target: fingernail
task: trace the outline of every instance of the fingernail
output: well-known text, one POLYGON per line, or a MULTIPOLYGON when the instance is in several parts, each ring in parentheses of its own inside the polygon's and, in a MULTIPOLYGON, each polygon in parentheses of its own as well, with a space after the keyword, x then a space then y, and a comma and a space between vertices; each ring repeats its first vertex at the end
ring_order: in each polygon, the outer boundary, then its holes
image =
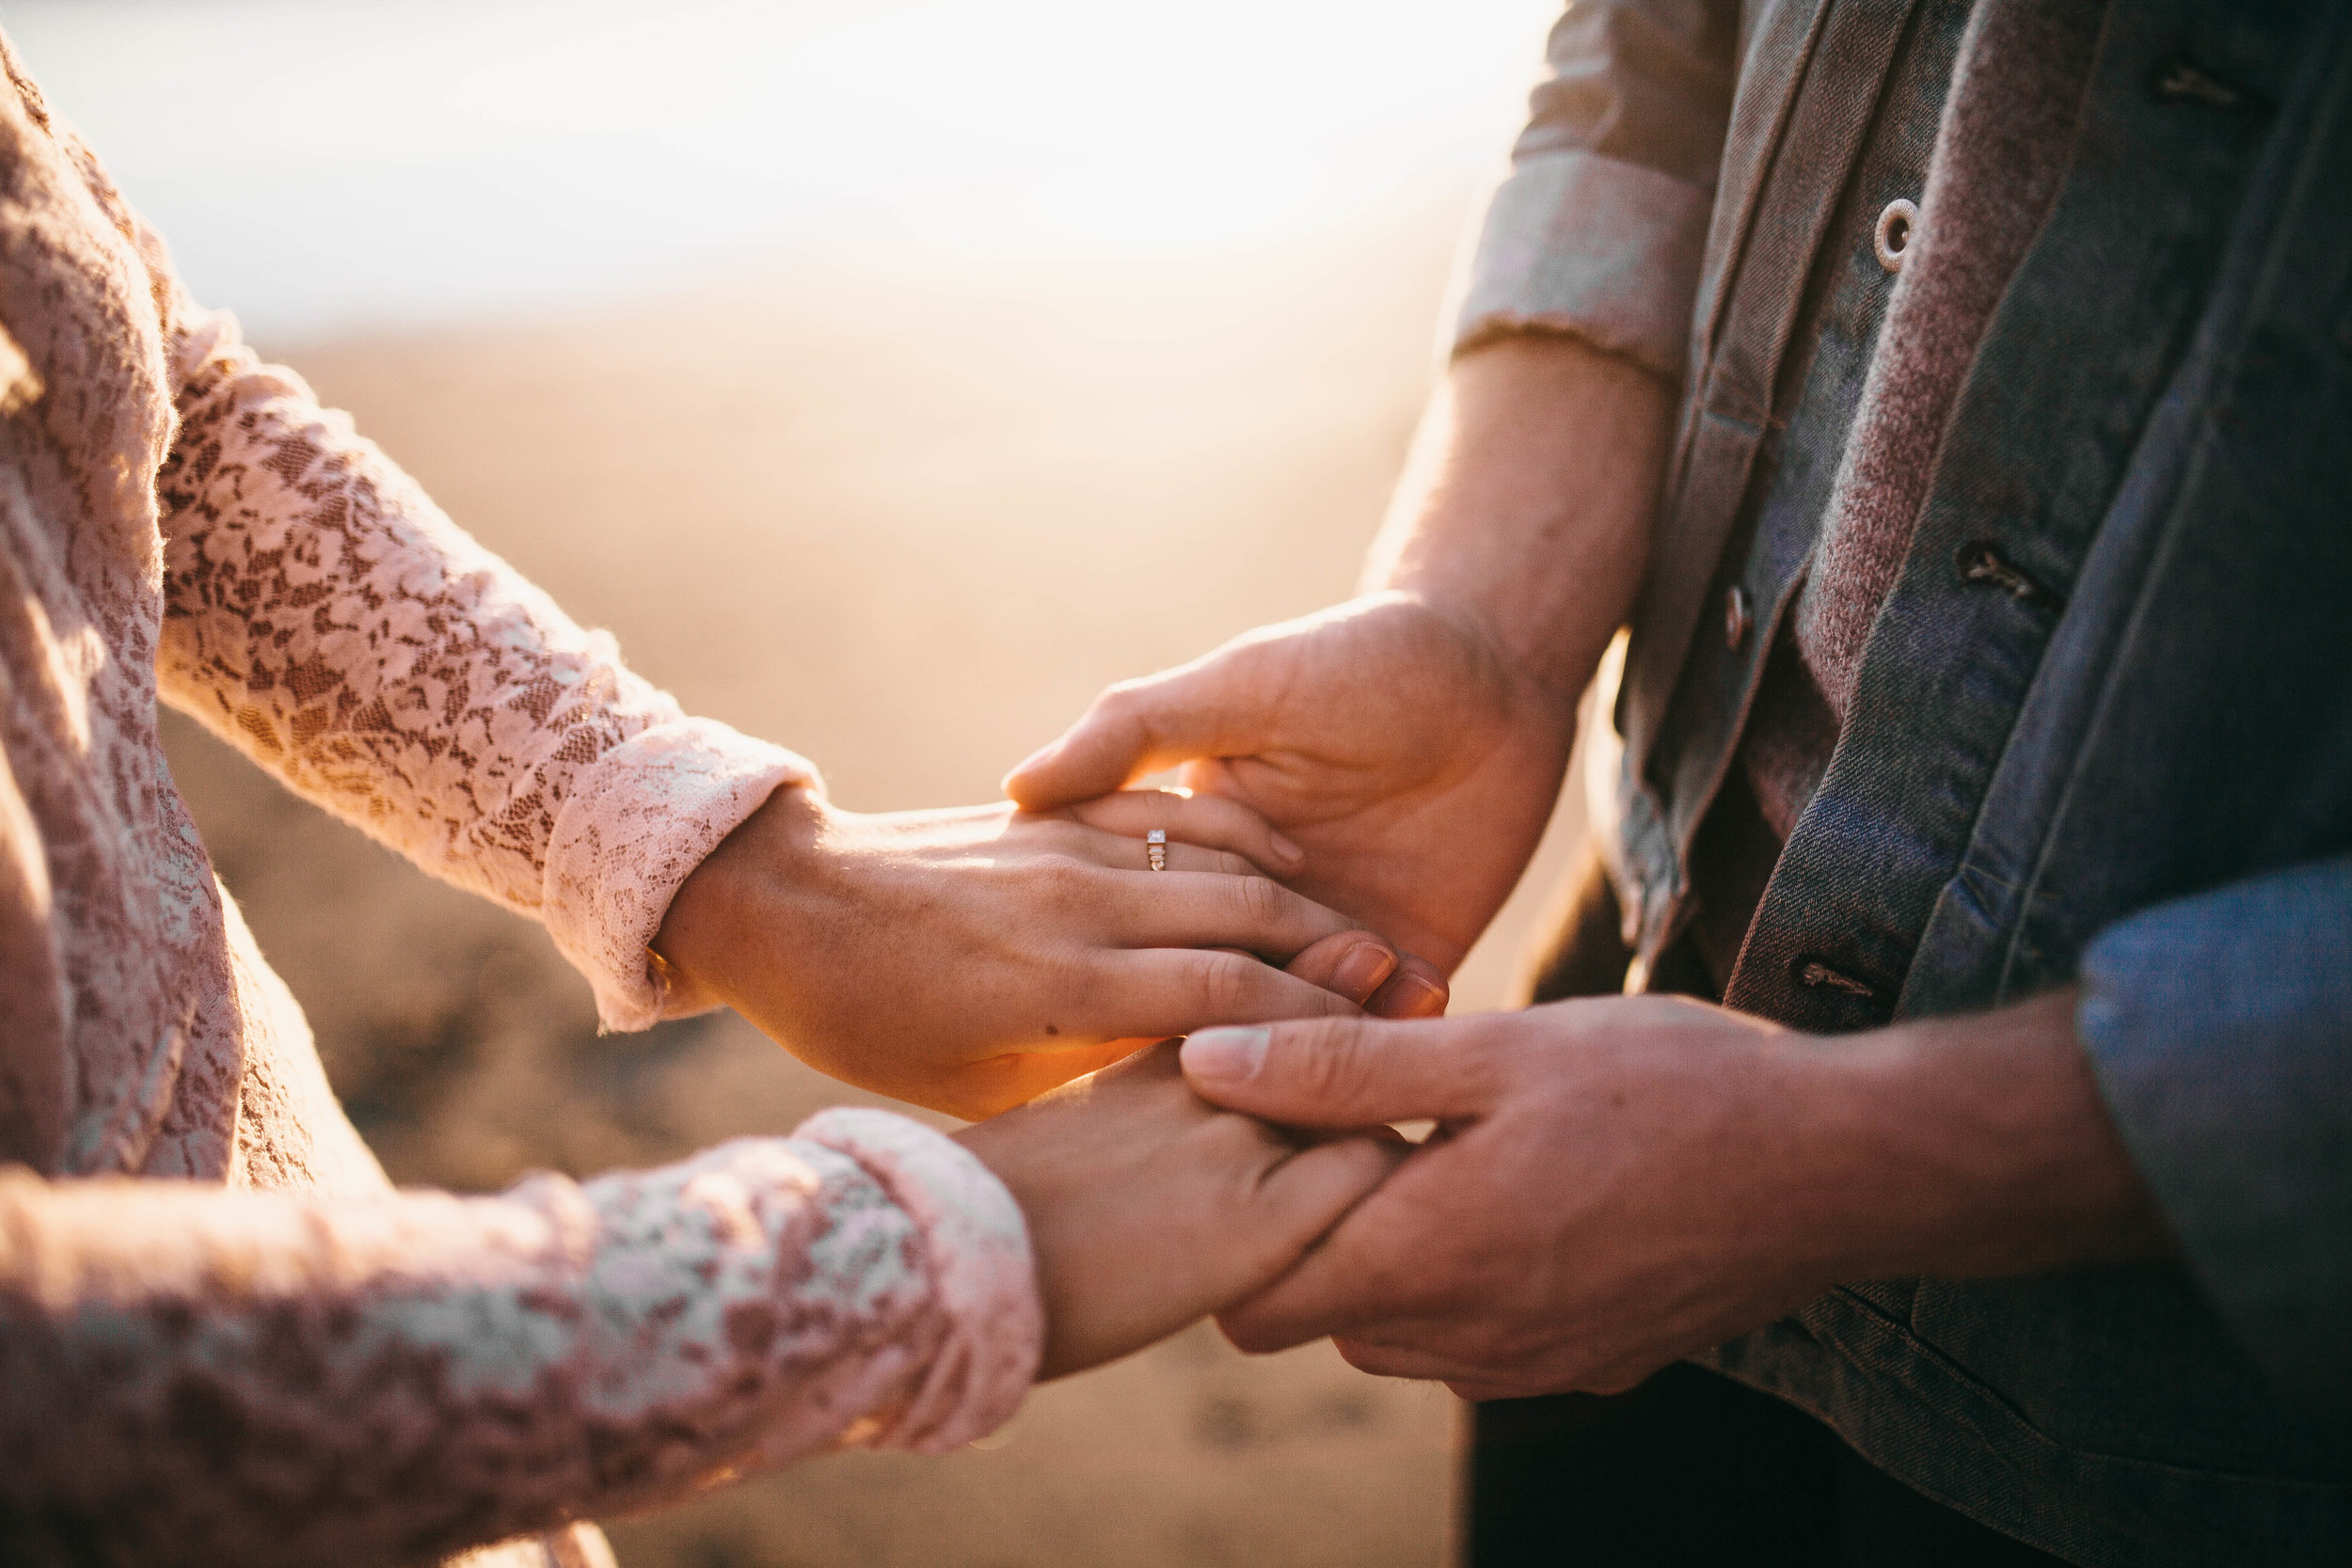
POLYGON ((1417 974, 1407 974, 1399 983, 1399 1001, 1407 1018, 1430 1016, 1442 1012, 1448 999, 1448 993, 1444 989, 1417 974))
POLYGON ((1354 1002, 1362 1003, 1394 972, 1398 962, 1396 956, 1375 942, 1365 942, 1352 947, 1334 969, 1331 989, 1354 1002))
POLYGON ((1269 1030, 1259 1028, 1217 1028, 1196 1032, 1187 1037, 1180 1049, 1180 1063, 1188 1077, 1206 1081, 1243 1082, 1256 1074, 1269 1045, 1269 1030))
POLYGON ((1276 854, 1293 866, 1305 861, 1306 853, 1302 847, 1278 832, 1270 832, 1269 844, 1276 854))

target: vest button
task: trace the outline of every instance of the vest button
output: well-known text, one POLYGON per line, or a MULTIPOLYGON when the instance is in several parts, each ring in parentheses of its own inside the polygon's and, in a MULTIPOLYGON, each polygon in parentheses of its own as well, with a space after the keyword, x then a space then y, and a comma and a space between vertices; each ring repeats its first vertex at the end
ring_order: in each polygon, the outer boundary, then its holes
POLYGON ((1913 200, 1899 198, 1888 203, 1880 215, 1874 231, 1873 244, 1876 259, 1883 269, 1890 274, 1901 271, 1906 253, 1915 236, 1918 223, 1918 210, 1913 200))
POLYGON ((1742 647, 1753 626, 1753 617, 1749 597, 1744 588, 1734 584, 1726 593, 1724 629, 1726 647, 1735 652, 1742 647))

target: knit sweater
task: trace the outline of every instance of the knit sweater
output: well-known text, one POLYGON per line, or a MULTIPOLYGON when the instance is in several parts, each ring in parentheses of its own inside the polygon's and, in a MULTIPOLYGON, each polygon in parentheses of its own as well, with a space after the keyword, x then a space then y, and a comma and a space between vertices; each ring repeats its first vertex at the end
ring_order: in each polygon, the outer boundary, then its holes
MULTIPOLYGON (((538 918, 592 985, 608 1025, 641 1028, 673 1008, 645 948, 682 879, 776 787, 820 787, 804 761, 682 711, 442 515, 389 459, 182 292, 164 250, 0 45, 0 1532, 9 1562, 373 1563, 412 1560, 679 1496, 717 1477, 857 1439, 937 1450, 980 1435, 1010 1413, 1033 1374, 1042 1332, 1025 1232, 1010 1196, 959 1146, 900 1117, 831 1111, 787 1137, 736 1142, 673 1167, 580 1183, 542 1175, 495 1198, 394 1192, 332 1097, 300 1009, 257 951, 180 800, 156 739, 158 697, 191 714, 296 791, 445 879, 538 918)), ((594 1531, 558 1531, 511 1560, 589 1563, 605 1555, 594 1531)))
POLYGON ((1766 824, 1784 841, 1820 782, 1847 718, 1869 632, 1906 559, 1948 416, 2002 293, 2048 213, 2072 152, 2074 122, 2098 35, 2103 8, 2090 0, 1989 0, 1972 14, 1932 151, 1915 239, 1904 258, 1788 634, 1798 657, 1775 659, 1759 692, 1740 756, 1766 824))

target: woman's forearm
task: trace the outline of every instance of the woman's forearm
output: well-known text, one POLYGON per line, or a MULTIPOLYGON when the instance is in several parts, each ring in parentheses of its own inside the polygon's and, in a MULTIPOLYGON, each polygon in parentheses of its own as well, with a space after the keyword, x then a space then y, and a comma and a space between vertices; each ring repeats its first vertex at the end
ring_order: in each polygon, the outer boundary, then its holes
POLYGON ((22 1172, 0 1179, 0 1534, 44 1560, 43 1538, 115 1561, 363 1564, 405 1562, 604 1512, 679 1498, 723 1469, 752 1470, 860 1436, 932 1449, 981 1435, 1011 1412, 1033 1374, 1041 1333, 1025 1230, 1009 1196, 970 1156, 930 1131, 878 1112, 831 1112, 787 1139, 741 1140, 669 1167, 577 1183, 543 1174, 495 1198, 413 1193, 342 1200, 152 1181, 44 1182, 22 1172))
POLYGON ((297 792, 449 881, 545 921, 560 950, 591 979, 607 1027, 642 1028, 660 1017, 664 1001, 644 953, 679 882, 779 785, 815 780, 806 760, 682 712, 669 695, 628 671, 609 636, 585 629, 445 515, 404 471, 289 371, 264 363, 236 337, 231 321, 199 311, 171 287, 180 430, 156 483, 166 531, 165 612, 157 662, 160 693, 297 792))

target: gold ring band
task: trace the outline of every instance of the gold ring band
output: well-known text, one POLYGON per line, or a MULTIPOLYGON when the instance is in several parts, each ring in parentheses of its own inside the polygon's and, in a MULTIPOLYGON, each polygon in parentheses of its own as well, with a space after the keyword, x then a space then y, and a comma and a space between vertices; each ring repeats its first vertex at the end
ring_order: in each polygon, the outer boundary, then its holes
POLYGON ((1147 862, 1150 870, 1156 872, 1167 869, 1167 834, 1165 829, 1149 830, 1146 838, 1147 862))

